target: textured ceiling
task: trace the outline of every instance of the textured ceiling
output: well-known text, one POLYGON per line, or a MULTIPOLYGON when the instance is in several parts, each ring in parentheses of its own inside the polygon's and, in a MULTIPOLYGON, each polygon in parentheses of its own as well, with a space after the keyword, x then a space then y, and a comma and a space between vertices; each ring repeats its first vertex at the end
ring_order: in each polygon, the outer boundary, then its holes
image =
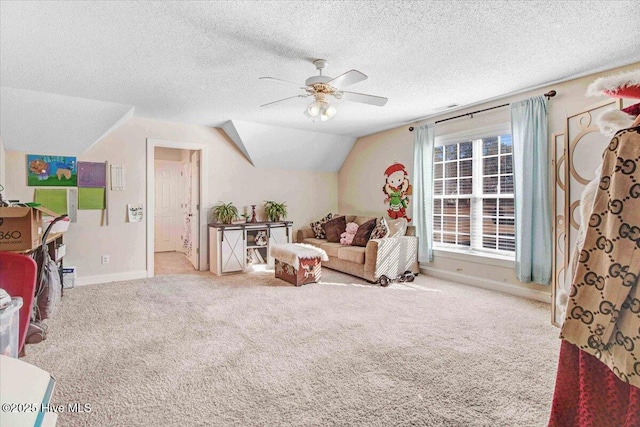
POLYGON ((524 2, 291 1, 173 2, 168 1, 42 2, 4 2, 0 3, 0 84, 6 87, 88 99, 135 107, 135 116, 213 126, 234 120, 358 137, 433 113, 433 109, 454 103, 465 105, 547 83, 640 61, 640 1, 568 2, 564 1, 524 2), (339 101, 337 115, 327 123, 313 123, 301 113, 310 100, 298 99, 265 109, 258 105, 300 93, 295 88, 258 80, 259 76, 270 76, 301 83, 316 72, 311 60, 321 57, 330 61, 325 74, 334 76, 356 68, 370 77, 348 89, 390 98, 386 106, 378 107, 339 101))

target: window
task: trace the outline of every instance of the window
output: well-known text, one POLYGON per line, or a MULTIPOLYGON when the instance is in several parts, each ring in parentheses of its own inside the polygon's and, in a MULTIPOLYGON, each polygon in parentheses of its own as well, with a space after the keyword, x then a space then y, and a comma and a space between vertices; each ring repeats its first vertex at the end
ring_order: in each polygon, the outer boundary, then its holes
POLYGON ((439 141, 434 149, 434 177, 433 200, 434 207, 433 224, 434 248, 448 248, 513 255, 515 248, 512 139, 507 130, 493 135, 459 140, 439 141))

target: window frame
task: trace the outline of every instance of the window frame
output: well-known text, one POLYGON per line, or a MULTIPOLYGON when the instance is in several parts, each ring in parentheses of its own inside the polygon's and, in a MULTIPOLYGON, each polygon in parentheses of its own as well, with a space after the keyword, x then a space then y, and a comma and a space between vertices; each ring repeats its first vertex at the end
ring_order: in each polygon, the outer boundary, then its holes
MULTIPOLYGON (((433 241, 433 250, 438 251, 451 252, 497 258, 511 261, 515 259, 515 251, 483 248, 483 236, 482 232, 483 214, 483 205, 482 200, 487 198, 500 200, 505 199, 515 200, 514 194, 500 194, 498 191, 495 195, 483 193, 483 179, 484 175, 483 164, 482 138, 495 137, 507 134, 511 135, 510 123, 506 122, 443 135, 435 137, 434 148, 454 144, 472 141, 473 145, 472 166, 472 175, 473 181, 471 194, 460 194, 450 195, 444 194, 445 188, 445 174, 446 154, 443 148, 443 175, 442 179, 443 185, 443 194, 435 196, 435 156, 434 156, 432 197, 434 206, 437 199, 470 199, 470 224, 470 246, 433 241)), ((514 231, 514 248, 515 246, 515 229, 514 231)), ((500 151, 496 157, 500 159, 500 151)), ((432 213, 432 222, 435 215, 432 213)), ((444 212, 439 215, 444 217, 444 212)), ((497 232, 496 238, 500 237, 497 232)), ((444 218, 442 223, 444 228, 444 218)))

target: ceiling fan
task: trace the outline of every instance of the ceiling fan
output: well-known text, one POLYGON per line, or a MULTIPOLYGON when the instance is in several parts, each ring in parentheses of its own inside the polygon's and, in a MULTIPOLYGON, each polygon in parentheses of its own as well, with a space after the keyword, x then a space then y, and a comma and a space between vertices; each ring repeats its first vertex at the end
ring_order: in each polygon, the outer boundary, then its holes
POLYGON ((339 76, 334 78, 323 75, 323 70, 327 65, 327 61, 323 59, 318 59, 313 62, 320 75, 310 77, 306 80, 304 85, 284 80, 271 77, 260 77, 261 80, 266 80, 298 86, 304 93, 261 105, 261 107, 271 106, 291 99, 298 98, 314 97, 314 101, 305 109, 304 114, 313 119, 319 117, 321 121, 326 121, 332 118, 337 112, 336 108, 329 103, 331 97, 344 100, 378 106, 384 106, 388 100, 388 98, 342 90, 343 88, 367 79, 366 75, 356 70, 350 70, 339 76))

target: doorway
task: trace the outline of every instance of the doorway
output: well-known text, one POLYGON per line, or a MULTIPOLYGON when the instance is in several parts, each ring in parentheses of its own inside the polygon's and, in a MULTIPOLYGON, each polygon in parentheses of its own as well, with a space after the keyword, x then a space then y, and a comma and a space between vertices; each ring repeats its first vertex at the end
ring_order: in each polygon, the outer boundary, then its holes
POLYGON ((206 159, 206 147, 199 144, 154 140, 147 140, 147 277, 163 274, 188 274, 200 270, 207 270, 206 251, 200 248, 206 248, 206 213, 201 207, 204 200, 206 181, 202 178, 206 167, 201 160, 206 159))

